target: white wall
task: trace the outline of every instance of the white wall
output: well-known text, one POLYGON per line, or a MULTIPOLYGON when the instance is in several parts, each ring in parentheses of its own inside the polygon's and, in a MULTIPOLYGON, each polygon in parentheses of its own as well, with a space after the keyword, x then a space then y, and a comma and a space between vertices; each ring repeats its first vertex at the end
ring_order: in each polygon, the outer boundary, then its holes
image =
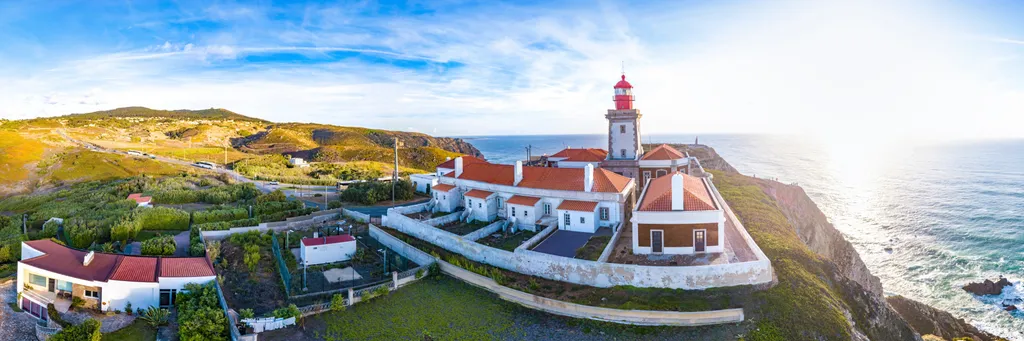
POLYGON ((29 246, 23 242, 21 244, 21 260, 25 260, 44 255, 44 253, 29 246))
POLYGON ((189 283, 205 284, 216 279, 216 276, 205 276, 201 277, 158 277, 159 287, 161 289, 175 289, 179 290, 184 289, 185 285, 189 283))
MULTIPOLYGON (((107 302, 107 305, 102 305, 104 311, 109 309, 109 299, 105 282, 87 281, 67 276, 46 270, 35 267, 19 262, 18 265, 18 275, 17 292, 21 292, 26 284, 35 291, 46 291, 49 289, 45 286, 36 286, 29 283, 29 273, 55 279, 59 281, 70 282, 80 285, 99 287, 101 292, 101 303, 107 302)), ((88 301, 95 302, 95 299, 85 298, 88 301)))
POLYGON ((704 289, 716 287, 770 283, 773 277, 770 261, 758 250, 754 252, 758 255, 757 261, 714 265, 686 266, 647 266, 631 264, 605 263, 557 256, 521 249, 511 252, 483 245, 401 215, 392 213, 388 217, 387 223, 389 227, 461 255, 468 259, 525 274, 560 281, 598 287, 609 287, 621 285, 686 289, 704 289))
POLYGON ((354 240, 349 242, 343 242, 323 245, 307 246, 304 244, 300 244, 300 254, 304 263, 308 265, 313 265, 338 262, 349 260, 353 257, 356 251, 356 243, 354 240))
POLYGON ((426 193, 429 188, 438 183, 437 176, 433 174, 413 174, 408 177, 413 182, 415 191, 422 193, 426 193))
POLYGON ((635 137, 634 121, 630 120, 623 121, 612 121, 610 134, 611 140, 611 150, 608 151, 612 159, 636 159, 638 147, 635 142, 636 135, 635 137), (624 158, 620 153, 620 149, 626 149, 626 155, 624 158), (625 133, 620 133, 620 126, 625 124, 625 133))
POLYGON ((440 191, 432 191, 432 196, 434 197, 437 204, 437 210, 443 212, 453 212, 457 207, 461 206, 462 193, 457 189, 452 189, 446 192, 440 191))
POLYGON ((512 204, 505 204, 506 220, 512 220, 512 212, 514 207, 515 213, 514 217, 517 228, 524 229, 532 231, 536 231, 536 222, 541 216, 541 205, 542 201, 538 200, 533 206, 512 204))
POLYGON ((159 283, 118 281, 110 280, 103 289, 102 294, 105 299, 109 300, 109 304, 112 309, 124 310, 127 303, 132 303, 132 309, 142 308, 144 309, 153 306, 159 306, 159 283))
POLYGON ((474 220, 489 222, 497 218, 497 204, 495 195, 489 195, 486 199, 464 196, 464 201, 463 205, 471 212, 472 218, 474 220))
POLYGON ((584 168, 587 164, 593 165, 594 168, 600 168, 600 162, 593 162, 571 161, 560 161, 556 163, 558 168, 584 168))
POLYGON ((571 231, 592 233, 596 232, 598 226, 597 223, 597 215, 596 210, 594 211, 587 212, 564 210, 557 210, 558 214, 558 221, 559 229, 571 231), (564 216, 565 214, 569 214, 570 218, 570 224, 566 227, 564 216), (580 223, 580 218, 584 218, 584 222, 580 223))

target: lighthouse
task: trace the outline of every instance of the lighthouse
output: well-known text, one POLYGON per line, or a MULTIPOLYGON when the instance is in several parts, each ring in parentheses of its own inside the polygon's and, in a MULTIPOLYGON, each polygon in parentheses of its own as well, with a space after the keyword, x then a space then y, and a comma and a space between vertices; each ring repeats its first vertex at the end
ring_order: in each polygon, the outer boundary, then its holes
POLYGON ((627 81, 624 72, 620 80, 614 86, 613 102, 615 107, 608 110, 605 116, 608 121, 608 152, 606 160, 602 163, 602 167, 628 177, 637 178, 639 171, 638 160, 644 153, 641 139, 640 120, 642 116, 638 110, 634 108, 633 86, 627 81))

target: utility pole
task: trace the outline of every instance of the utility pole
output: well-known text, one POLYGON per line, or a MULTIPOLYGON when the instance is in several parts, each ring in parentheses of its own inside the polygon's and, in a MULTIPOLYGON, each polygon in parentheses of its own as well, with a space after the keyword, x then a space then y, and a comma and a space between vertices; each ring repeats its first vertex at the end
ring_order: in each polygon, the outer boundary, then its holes
POLYGON ((398 180, 399 169, 398 168, 398 149, 399 141, 396 136, 394 139, 394 167, 392 179, 392 207, 396 206, 395 205, 395 187, 398 180))
POLYGON ((23 234, 27 236, 27 220, 28 214, 26 213, 24 214, 23 215, 23 234))

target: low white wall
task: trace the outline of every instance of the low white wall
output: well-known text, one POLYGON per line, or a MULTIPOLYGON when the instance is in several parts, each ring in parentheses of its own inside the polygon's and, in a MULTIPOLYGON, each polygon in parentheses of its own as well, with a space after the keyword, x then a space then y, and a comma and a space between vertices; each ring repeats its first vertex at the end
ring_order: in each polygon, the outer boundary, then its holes
POLYGON ((363 222, 364 223, 369 221, 370 219, 369 215, 364 213, 353 211, 348 209, 342 208, 341 210, 341 214, 346 217, 349 217, 359 222, 363 222))
POLYGON ((602 253, 597 261, 600 262, 607 262, 607 261, 611 254, 614 249, 618 239, 619 239, 621 234, 624 229, 622 225, 618 225, 609 242, 606 246, 602 253))
POLYGON ((539 310, 558 315, 626 324, 637 325, 695 326, 742 322, 744 318, 743 310, 738 308, 711 311, 695 312, 656 311, 642 310, 625 310, 588 306, 537 296, 499 285, 491 279, 455 266, 443 261, 437 260, 441 271, 466 282, 498 294, 500 298, 533 309, 539 310))
POLYGON ((425 210, 429 203, 429 201, 427 202, 413 205, 393 207, 388 209, 389 211, 393 210, 399 213, 403 214, 407 214, 420 212, 425 210))
POLYGON ((418 249, 383 231, 377 227, 371 224, 369 227, 369 233, 370 237, 376 240, 385 246, 402 256, 420 265, 432 264, 435 260, 432 256, 423 251, 418 249))
POLYGON ((525 274, 554 280, 598 287, 609 287, 623 285, 685 289, 703 289, 730 286, 768 283, 772 281, 772 270, 770 262, 765 258, 750 262, 696 266, 645 266, 629 264, 606 263, 562 257, 517 248, 514 253, 473 242, 451 233, 422 223, 402 215, 390 212, 387 221, 387 226, 466 257, 471 260, 525 274))
POLYGON ((285 221, 277 222, 262 223, 256 226, 242 227, 231 228, 227 230, 207 231, 201 231, 203 238, 207 240, 222 240, 233 234, 246 232, 254 230, 264 232, 268 230, 272 230, 278 232, 290 229, 298 229, 322 223, 326 221, 334 220, 338 218, 338 214, 342 212, 342 208, 330 210, 315 212, 309 215, 289 218, 285 221))
POLYGON ((514 250, 525 249, 530 249, 556 230, 558 225, 551 225, 537 234, 526 241, 514 250))
POLYGON ((491 224, 462 236, 466 240, 475 241, 497 232, 506 221, 504 220, 497 220, 491 224))
POLYGON ((422 221, 426 224, 433 226, 439 226, 451 223, 458 221, 460 216, 464 212, 460 211, 443 216, 422 221))

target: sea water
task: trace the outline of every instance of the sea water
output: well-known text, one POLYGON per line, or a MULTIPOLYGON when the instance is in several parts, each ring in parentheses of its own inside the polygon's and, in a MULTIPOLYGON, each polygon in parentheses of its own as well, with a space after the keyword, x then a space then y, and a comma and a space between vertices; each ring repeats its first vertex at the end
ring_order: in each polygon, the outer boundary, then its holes
MULTIPOLYGON (((886 294, 902 295, 950 312, 987 331, 1018 341, 1024 341, 1024 312, 1008 313, 1002 307, 1003 301, 1021 297, 1024 274, 1024 140, 931 143, 877 141, 868 136, 847 140, 788 136, 724 135, 701 135, 698 142, 710 146, 742 173, 800 185, 831 221, 854 246, 873 274, 881 278, 886 294), (1016 285, 1006 288, 1001 296, 977 297, 960 289, 966 282, 996 279, 1002 274, 1016 285)), ((603 135, 550 135, 546 136, 475 136, 466 138, 492 162, 507 163, 526 159, 528 146, 532 155, 552 154, 565 147, 586 147, 607 148, 607 137, 603 135)), ((695 135, 652 135, 643 139, 645 143, 694 143, 695 135)), ((1018 307, 1024 309, 1024 303, 1017 301, 1018 307)))

